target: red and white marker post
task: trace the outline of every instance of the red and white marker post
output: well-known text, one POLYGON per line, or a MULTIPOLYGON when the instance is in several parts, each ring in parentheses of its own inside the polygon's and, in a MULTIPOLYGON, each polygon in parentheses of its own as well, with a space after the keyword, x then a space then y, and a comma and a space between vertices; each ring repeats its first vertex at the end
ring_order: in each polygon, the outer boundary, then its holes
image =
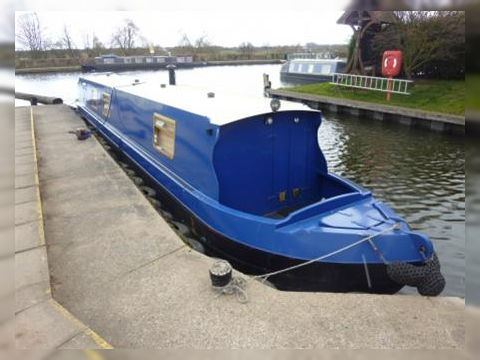
POLYGON ((389 101, 391 100, 391 92, 393 84, 393 77, 399 75, 402 65, 403 55, 400 50, 388 50, 384 52, 382 62, 382 76, 388 77, 387 84, 387 91, 386 100, 389 101))

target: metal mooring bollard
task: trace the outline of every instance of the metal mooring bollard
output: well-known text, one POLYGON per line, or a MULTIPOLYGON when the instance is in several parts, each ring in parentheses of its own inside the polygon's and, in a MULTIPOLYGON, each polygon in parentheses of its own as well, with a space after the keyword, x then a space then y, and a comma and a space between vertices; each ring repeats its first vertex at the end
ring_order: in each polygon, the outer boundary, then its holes
POLYGON ((217 288, 222 288, 226 286, 231 282, 232 278, 232 267, 229 262, 224 260, 220 260, 215 262, 209 270, 212 287, 217 288))
POLYGON ((246 289, 247 284, 246 280, 240 277, 232 277, 232 268, 231 264, 227 261, 223 260, 217 260, 212 266, 209 270, 210 277, 213 290, 219 294, 216 296, 225 295, 230 295, 235 294, 238 301, 243 304, 247 303, 249 301, 248 296, 246 289))

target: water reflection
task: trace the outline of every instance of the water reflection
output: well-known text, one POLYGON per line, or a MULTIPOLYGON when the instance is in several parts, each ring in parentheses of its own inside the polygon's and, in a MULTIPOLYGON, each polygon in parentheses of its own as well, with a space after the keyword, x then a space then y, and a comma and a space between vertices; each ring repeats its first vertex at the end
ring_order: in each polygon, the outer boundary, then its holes
POLYGON ((413 229, 426 233, 431 237, 438 252, 447 282, 446 295, 463 295, 465 291, 465 196, 464 192, 465 176, 465 152, 463 139, 416 129, 409 129, 401 125, 354 118, 326 115, 319 134, 319 141, 330 166, 330 171, 346 177, 371 190, 376 197, 386 202, 408 221, 413 229))

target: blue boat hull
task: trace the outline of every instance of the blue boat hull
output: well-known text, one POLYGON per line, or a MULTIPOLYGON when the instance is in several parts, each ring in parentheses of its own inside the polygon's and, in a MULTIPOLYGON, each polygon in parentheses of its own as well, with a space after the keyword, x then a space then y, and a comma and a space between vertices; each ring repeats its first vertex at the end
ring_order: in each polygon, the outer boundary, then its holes
MULTIPOLYGON (((277 255, 247 246, 223 235, 204 222, 180 202, 154 178, 129 157, 125 159, 146 182, 148 186, 154 188, 162 204, 162 208, 172 214, 175 220, 188 225, 192 233, 205 249, 207 255, 224 259, 230 262, 234 268, 246 274, 253 275, 259 275, 287 268, 305 262, 303 260, 277 255)), ((269 277, 268 281, 278 289, 286 291, 341 292, 358 292, 382 294, 394 294, 405 286, 396 282, 388 276, 385 264, 368 264, 367 268, 362 264, 349 264, 322 262, 316 262, 307 266, 288 272, 269 277)), ((126 154, 121 152, 120 157, 126 154)), ((114 143, 109 144, 115 148, 114 143)))

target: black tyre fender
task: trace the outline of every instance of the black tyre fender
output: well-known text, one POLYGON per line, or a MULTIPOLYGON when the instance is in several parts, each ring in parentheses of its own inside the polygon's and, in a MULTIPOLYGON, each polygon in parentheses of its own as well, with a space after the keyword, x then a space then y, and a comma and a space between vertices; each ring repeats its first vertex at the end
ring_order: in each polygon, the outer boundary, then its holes
POLYGON ((428 266, 421 265, 423 266, 418 266, 411 264, 398 262, 387 265, 387 273, 390 278, 391 279, 399 284, 412 286, 416 286, 422 282, 425 277, 429 272, 428 266))
POLYGON ((180 222, 176 221, 171 221, 171 224, 180 235, 186 236, 190 234, 190 229, 184 224, 180 222))
POLYGON ((171 213, 167 211, 163 210, 160 210, 160 213, 163 218, 167 221, 169 222, 173 220, 173 217, 171 213))
POLYGON ((143 179, 141 177, 137 176, 132 176, 131 178, 134 183, 138 186, 142 185, 143 183, 143 179))
POLYGON ((185 237, 184 240, 188 246, 192 248, 194 250, 200 253, 205 254, 205 248, 203 244, 199 241, 193 238, 189 237, 185 237))
POLYGON ((118 164, 124 169, 128 169, 130 168, 128 164, 122 161, 118 161, 118 164))
POLYGON ((397 283, 416 287, 420 295, 427 296, 437 296, 444 290, 446 283, 445 279, 440 271, 440 264, 437 254, 433 253, 432 257, 422 265, 418 266, 406 263, 394 263, 387 265, 387 273, 390 278, 397 283))
POLYGON ((143 185, 139 187, 141 188, 139 189, 143 192, 142 193, 148 197, 154 197, 156 196, 156 192, 153 188, 143 185))
POLYGON ((153 197, 147 197, 147 199, 152 205, 155 209, 161 209, 162 205, 160 201, 157 199, 153 197))
POLYGON ((125 173, 130 177, 136 176, 136 175, 135 171, 129 168, 124 168, 125 173))
POLYGON ((446 283, 445 279, 440 272, 436 272, 431 274, 426 278, 424 282, 423 282, 417 286, 417 290, 420 295, 427 296, 437 296, 441 294, 445 287, 446 283))

